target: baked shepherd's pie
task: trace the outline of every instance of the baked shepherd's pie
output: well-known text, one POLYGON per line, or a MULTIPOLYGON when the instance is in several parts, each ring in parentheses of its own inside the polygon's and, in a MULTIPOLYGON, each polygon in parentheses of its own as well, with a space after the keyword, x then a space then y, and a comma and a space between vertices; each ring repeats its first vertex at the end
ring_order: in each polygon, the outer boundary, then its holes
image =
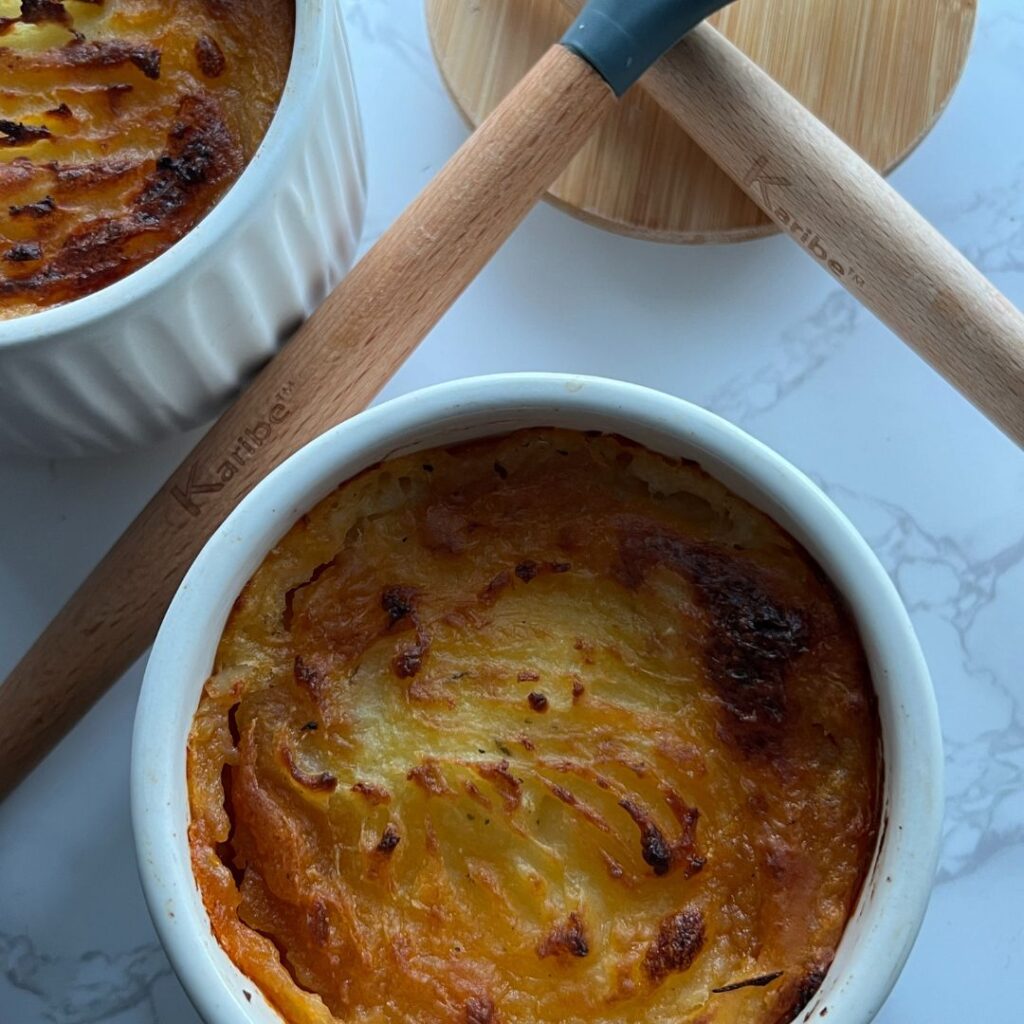
POLYGON ((507 1024, 598 1021, 781 1024, 797 1018, 825 976, 858 894, 876 843, 879 791, 879 726, 865 659, 852 619, 820 569, 786 532, 694 465, 663 457, 613 436, 535 429, 391 460, 362 472, 302 517, 265 559, 232 610, 193 724, 188 751, 192 862, 216 937, 288 1022, 507 1024))
POLYGON ((0 0, 0 319, 23 315, 97 291, 153 259, 190 230, 222 196, 256 151, 278 103, 290 62, 294 31, 294 0, 0 0))

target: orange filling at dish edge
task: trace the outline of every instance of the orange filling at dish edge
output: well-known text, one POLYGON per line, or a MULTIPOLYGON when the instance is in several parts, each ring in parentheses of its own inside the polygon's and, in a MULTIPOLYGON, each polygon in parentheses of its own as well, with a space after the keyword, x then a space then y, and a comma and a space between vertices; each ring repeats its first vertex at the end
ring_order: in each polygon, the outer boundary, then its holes
POLYGON ((295 0, 0 0, 0 320, 24 315, 89 294, 116 281, 156 257, 189 231, 225 193, 257 150, 279 101, 291 59, 295 0))
POLYGON ((662 457, 614 436, 538 429, 389 460, 347 482, 294 525, 246 585, 231 613, 193 723, 188 752, 193 867, 217 939, 289 1022, 491 1022, 638 1021, 780 1024, 795 1019, 822 981, 855 903, 875 846, 878 825, 879 727, 865 658, 850 616, 818 567, 786 532, 694 465, 662 457))

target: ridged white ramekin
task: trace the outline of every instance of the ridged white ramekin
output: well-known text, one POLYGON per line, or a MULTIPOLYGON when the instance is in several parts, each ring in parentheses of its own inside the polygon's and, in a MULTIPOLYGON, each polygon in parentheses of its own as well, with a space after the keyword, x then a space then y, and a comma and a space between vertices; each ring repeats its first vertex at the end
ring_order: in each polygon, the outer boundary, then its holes
POLYGON ((141 445, 199 423, 214 413, 316 307, 353 263, 365 206, 365 178, 361 127, 338 0, 296 0, 296 33, 291 66, 278 109, 257 152, 231 189, 197 226, 158 258, 111 286, 62 306, 0 323, 0 452, 83 455, 141 445))
POLYGON ((446 383, 388 402, 341 424, 301 450, 258 485, 208 542, 183 582, 167 614, 151 654, 137 710, 132 755, 132 813, 141 876, 150 912, 175 970, 207 1024, 281 1024, 254 984, 233 965, 213 936, 190 866, 185 742, 225 622, 238 593, 272 547, 300 515, 354 474, 387 457, 532 426, 554 426, 615 432, 662 453, 696 460, 706 471, 772 517, 806 547, 845 598, 859 628, 876 691, 882 732, 884 775, 880 838, 860 898, 823 985, 798 1019, 833 1024, 867 1024, 877 1013, 903 966, 924 915, 938 855, 942 809, 942 752, 936 704, 924 660, 905 610, 884 569, 848 520, 812 482, 775 453, 724 420, 681 400, 625 382, 545 374, 511 374, 446 383))

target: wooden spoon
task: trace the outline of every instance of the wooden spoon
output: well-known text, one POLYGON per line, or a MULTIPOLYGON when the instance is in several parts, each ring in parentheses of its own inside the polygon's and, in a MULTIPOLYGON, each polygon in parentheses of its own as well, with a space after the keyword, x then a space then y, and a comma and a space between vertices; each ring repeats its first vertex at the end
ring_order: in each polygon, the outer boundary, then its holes
POLYGON ((657 56, 726 0, 593 0, 563 41, 552 47, 208 432, 62 609, 0 687, 0 797, 13 788, 152 642, 162 617, 188 567, 213 532, 254 485, 291 454, 329 428, 365 407, 527 214, 627 88, 657 56))
MULTIPOLYGON (((1019 445, 1024 445, 1024 316, 861 157, 710 24, 700 24, 641 78, 638 87, 645 90, 768 215, 830 273, 1019 445)), ((579 11, 580 0, 561 0, 567 9, 579 11)))

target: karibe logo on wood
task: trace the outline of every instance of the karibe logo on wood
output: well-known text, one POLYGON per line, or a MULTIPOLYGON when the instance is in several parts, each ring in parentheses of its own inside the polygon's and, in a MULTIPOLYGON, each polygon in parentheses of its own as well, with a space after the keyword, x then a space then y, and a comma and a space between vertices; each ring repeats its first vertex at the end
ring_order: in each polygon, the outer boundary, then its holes
POLYGON ((200 466, 196 463, 191 464, 185 484, 172 486, 171 495, 191 516, 198 517, 203 511, 198 499, 202 496, 219 493, 257 453, 274 433, 276 428, 292 414, 287 402, 294 385, 290 383, 282 387, 275 396, 275 402, 262 417, 250 425, 238 436, 236 445, 209 474, 201 475, 200 466))
POLYGON ((792 186, 792 181, 783 175, 769 173, 767 157, 758 156, 742 182, 744 187, 752 196, 755 192, 760 196, 759 203, 779 225, 787 229, 803 247, 838 278, 848 278, 859 286, 864 284, 864 277, 831 255, 814 229, 802 224, 780 204, 775 201, 775 190, 784 190, 792 186))

